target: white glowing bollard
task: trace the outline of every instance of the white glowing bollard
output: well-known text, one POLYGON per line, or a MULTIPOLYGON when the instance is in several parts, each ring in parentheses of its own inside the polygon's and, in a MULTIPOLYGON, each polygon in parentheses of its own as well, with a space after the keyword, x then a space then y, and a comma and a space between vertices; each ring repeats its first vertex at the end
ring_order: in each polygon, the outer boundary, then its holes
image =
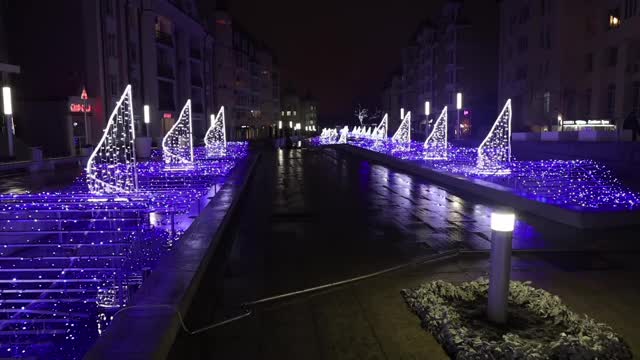
POLYGON ((491 239, 492 243, 490 259, 490 274, 488 298, 488 316, 489 320, 495 323, 502 324, 507 321, 507 316, 511 263, 512 238, 515 220, 515 214, 503 211, 496 211, 491 214, 491 239))
POLYGON ((8 152, 9 157, 13 157, 15 154, 14 143, 15 127, 14 129, 12 110, 12 103, 11 88, 7 86, 2 88, 3 108, 3 112, 5 116, 5 126, 7 134, 8 152))

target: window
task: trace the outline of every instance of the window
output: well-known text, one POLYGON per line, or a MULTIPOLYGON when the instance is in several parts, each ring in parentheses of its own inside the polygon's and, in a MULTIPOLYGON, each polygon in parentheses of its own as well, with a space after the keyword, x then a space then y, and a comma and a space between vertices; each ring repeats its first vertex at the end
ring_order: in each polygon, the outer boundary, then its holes
POLYGON ((521 53, 522 53, 527 50, 528 46, 528 38, 524 36, 522 37, 520 37, 518 41, 518 52, 521 53))
POLYGON ((113 1, 114 0, 104 0, 104 10, 107 15, 111 16, 114 14, 113 1))
POLYGON ((285 111, 281 111, 281 115, 284 116, 285 115, 285 111))
POLYGON ((521 10, 520 12, 519 23, 522 24, 526 23, 529 19, 529 8, 528 6, 524 6, 521 10))
POLYGON ((544 93, 543 98, 543 108, 545 113, 549 113, 550 111, 550 91, 549 93, 548 91, 544 93))
POLYGON ((293 116, 296 116, 297 114, 297 112, 295 111, 293 111, 293 116))
POLYGON ((585 71, 588 72, 592 72, 593 70, 593 53, 588 53, 585 58, 585 71))
POLYGON ((636 15, 637 11, 637 0, 625 0, 624 17, 626 18, 624 19, 629 18, 636 15))
POLYGON ((617 65, 618 51, 617 47, 609 47, 607 50, 607 65, 610 67, 614 67, 617 65))
POLYGON ((111 94, 115 96, 116 95, 118 94, 118 86, 116 77, 112 75, 108 75, 108 87, 111 94))
POLYGON ((107 56, 110 57, 116 57, 116 38, 114 34, 107 34, 106 51, 107 56))
POLYGON ((615 84, 610 84, 607 89, 607 114, 611 119, 613 116, 615 108, 616 86, 615 84))
POLYGON ((640 81, 634 81, 632 85, 632 108, 636 113, 637 117, 640 112, 640 81))
POLYGON ((286 114, 287 116, 291 116, 291 111, 287 111, 286 114))
POLYGON ((618 27, 621 25, 620 12, 618 8, 614 8, 616 9, 611 9, 609 10, 608 23, 608 27, 609 29, 613 29, 618 27))
POLYGON ((585 93, 584 106, 584 113, 586 118, 590 118, 591 110, 591 103, 592 93, 592 89, 587 89, 585 93))

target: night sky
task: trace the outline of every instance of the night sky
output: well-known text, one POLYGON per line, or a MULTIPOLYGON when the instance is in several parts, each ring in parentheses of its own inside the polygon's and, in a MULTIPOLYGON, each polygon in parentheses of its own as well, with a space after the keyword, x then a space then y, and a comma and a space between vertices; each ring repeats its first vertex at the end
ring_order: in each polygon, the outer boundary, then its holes
POLYGON ((282 87, 283 91, 290 85, 303 96, 308 89, 319 102, 320 119, 324 124, 354 121, 353 113, 358 102, 368 106, 378 106, 383 85, 388 76, 401 65, 401 50, 409 41, 421 21, 432 17, 440 8, 441 0, 399 0, 393 1, 337 0, 230 0, 226 3, 234 19, 258 40, 262 40, 273 49, 279 61, 283 76, 282 87))

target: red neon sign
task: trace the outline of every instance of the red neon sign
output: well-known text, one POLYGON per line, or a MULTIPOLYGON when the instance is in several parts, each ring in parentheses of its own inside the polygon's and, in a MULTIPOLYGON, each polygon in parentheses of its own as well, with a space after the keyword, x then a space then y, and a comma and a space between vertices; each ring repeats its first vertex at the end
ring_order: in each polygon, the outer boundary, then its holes
POLYGON ((92 112, 92 108, 90 104, 84 105, 86 104, 79 104, 72 103, 69 107, 71 112, 76 113, 87 113, 92 112))
POLYGON ((172 119, 173 117, 171 113, 164 113, 163 116, 164 119, 172 119))

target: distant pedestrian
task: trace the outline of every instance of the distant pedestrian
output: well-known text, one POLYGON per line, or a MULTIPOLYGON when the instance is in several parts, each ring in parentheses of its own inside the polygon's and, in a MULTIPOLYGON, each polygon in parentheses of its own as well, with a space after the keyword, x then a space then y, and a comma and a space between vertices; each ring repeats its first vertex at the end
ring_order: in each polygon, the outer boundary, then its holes
POLYGON ((627 117, 625 119, 623 125, 623 129, 632 131, 632 141, 636 141, 637 140, 637 136, 640 132, 640 123, 637 115, 635 111, 631 111, 627 117))

